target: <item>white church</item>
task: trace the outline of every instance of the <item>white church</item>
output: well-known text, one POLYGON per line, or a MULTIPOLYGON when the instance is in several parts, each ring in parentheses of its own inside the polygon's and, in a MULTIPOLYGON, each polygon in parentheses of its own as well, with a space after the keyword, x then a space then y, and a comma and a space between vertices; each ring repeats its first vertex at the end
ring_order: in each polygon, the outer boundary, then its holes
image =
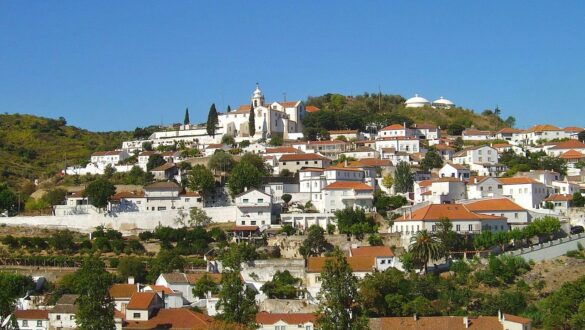
POLYGON ((251 139, 270 138, 274 134, 282 134, 284 139, 290 138, 289 134, 302 133, 303 129, 302 120, 306 114, 304 105, 302 101, 266 103, 262 92, 257 84, 251 99, 251 103, 239 106, 235 111, 223 113, 219 115, 219 126, 221 130, 220 135, 227 134, 237 137, 250 137, 249 130, 249 121, 250 111, 253 107, 254 112, 255 132, 251 139))

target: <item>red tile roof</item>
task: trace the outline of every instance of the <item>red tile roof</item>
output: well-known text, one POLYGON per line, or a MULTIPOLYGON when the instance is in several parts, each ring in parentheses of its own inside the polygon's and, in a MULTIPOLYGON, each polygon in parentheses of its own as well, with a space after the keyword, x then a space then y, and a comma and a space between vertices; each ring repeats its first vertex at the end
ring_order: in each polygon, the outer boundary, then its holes
POLYGON ((290 325, 295 325, 309 323, 315 323, 317 318, 315 314, 309 313, 269 313, 264 311, 256 314, 256 323, 260 325, 272 325, 280 321, 282 321, 290 325))
POLYGON ((357 190, 373 190, 373 187, 370 186, 366 184, 360 182, 342 181, 338 181, 333 183, 332 183, 325 187, 324 190, 350 190, 348 189, 357 190))
POLYGON ((29 310, 15 310, 14 313, 14 317, 19 320, 49 320, 48 315, 49 311, 47 310, 31 309, 29 310))
POLYGON ((320 111, 320 108, 310 105, 309 105, 305 107, 306 112, 310 112, 309 113, 320 111))
POLYGON ((465 205, 455 204, 432 204, 416 210, 395 220, 398 221, 436 221, 442 218, 448 218, 452 221, 467 220, 504 220, 504 217, 480 214, 470 211, 465 205))
POLYGON ((545 199, 545 201, 552 201, 550 202, 559 201, 557 202, 563 201, 568 202, 573 200, 573 196, 572 195, 554 194, 545 199))
POLYGON ((556 142, 554 147, 550 148, 550 150, 569 149, 585 149, 585 144, 579 141, 580 140, 571 139, 569 140, 557 143, 556 142))
POLYGON ((526 133, 536 132, 551 131, 560 131, 561 129, 555 126, 551 125, 536 125, 526 130, 526 133))
POLYGON ((279 162, 288 161, 296 161, 315 160, 319 160, 328 161, 329 159, 320 155, 316 153, 306 153, 302 154, 285 154, 280 157, 279 162))
MULTIPOLYGON (((357 257, 345 257, 346 260, 351 268, 353 272, 372 272, 375 265, 375 257, 367 256, 359 256, 357 257)), ((325 265, 327 259, 330 259, 330 257, 309 257, 307 264, 307 272, 312 273, 320 273, 323 269, 325 265)))
POLYGON ((266 154, 279 153, 303 153, 302 151, 296 148, 292 147, 276 147, 274 148, 266 148, 265 152, 266 154))
POLYGON ((116 298, 131 298, 133 294, 137 292, 138 290, 137 285, 135 284, 113 284, 108 290, 111 297, 115 299, 116 298))
POLYGON ((127 306, 127 309, 140 310, 147 310, 151 304, 157 294, 154 292, 135 292, 132 296, 127 306))
POLYGON ((393 257, 394 255, 393 251, 389 247, 385 246, 361 246, 363 247, 351 248, 351 255, 355 257, 356 256, 360 256, 381 257, 393 257))
POLYGON ((531 324, 531 320, 530 319, 514 315, 508 314, 504 314, 504 319, 507 321, 524 324, 526 325, 531 324))
POLYGON ((333 130, 329 131, 330 136, 331 135, 346 134, 357 134, 358 132, 358 130, 333 130))
POLYGON ((498 181, 504 185, 511 185, 530 184, 541 184, 541 183, 531 178, 525 177, 514 177, 510 178, 497 178, 498 181))
POLYGON ((578 151, 571 149, 571 150, 564 152, 561 156, 560 154, 559 158, 564 159, 570 160, 573 159, 581 159, 585 157, 585 155, 582 153, 578 151))
POLYGON ((403 130, 407 129, 402 125, 398 124, 394 124, 385 127, 381 129, 381 131, 396 130, 403 130))
MULTIPOLYGON (((490 316, 468 317, 468 324, 464 324, 464 317, 458 316, 445 316, 423 317, 415 318, 411 316, 409 317, 394 317, 374 318, 369 320, 369 329, 374 330, 399 329, 411 330, 463 330, 467 329, 474 330, 504 330, 504 326, 501 324, 496 316, 490 316)), ((520 319, 527 320, 530 324, 530 320, 517 317, 520 319)), ((506 318, 512 322, 516 322, 511 319, 506 318)))
POLYGON ((499 198, 497 199, 491 199, 479 200, 474 202, 466 203, 465 205, 467 209, 474 212, 485 211, 525 211, 527 210, 510 200, 506 198, 499 198))
POLYGON ((565 133, 566 132, 579 133, 583 131, 584 129, 580 127, 568 127, 564 128, 565 133))
POLYGON ((147 321, 126 321, 124 325, 124 329, 177 329, 181 330, 220 329, 213 318, 201 313, 194 312, 188 309, 182 308, 175 308, 171 309, 161 309, 147 321))

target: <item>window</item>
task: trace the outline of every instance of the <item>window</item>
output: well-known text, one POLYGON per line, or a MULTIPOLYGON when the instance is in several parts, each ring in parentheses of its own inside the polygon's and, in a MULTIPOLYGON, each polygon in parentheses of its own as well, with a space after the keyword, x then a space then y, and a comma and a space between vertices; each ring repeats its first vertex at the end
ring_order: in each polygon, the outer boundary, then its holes
POLYGON ((296 165, 300 165, 300 161, 299 163, 297 160, 296 165))
POLYGON ((139 313, 133 313, 133 318, 140 318, 141 314, 139 313))
POLYGON ((286 162, 283 162, 283 165, 286 165, 286 162))
POLYGON ((161 207, 163 206, 159 207, 158 208, 157 207, 158 211, 162 211, 166 210, 166 207, 161 207))
POLYGON ((307 161, 305 161, 305 163, 307 166, 309 162, 307 161))
POLYGON ((515 213, 514 216, 515 219, 518 219, 519 215, 518 213, 515 213))
POLYGON ((385 258, 384 260, 383 258, 380 263, 383 264, 387 263, 386 262, 385 258))
POLYGON ((75 316, 74 315, 70 315, 70 320, 74 320, 75 316))
POLYGON ((470 231, 470 233, 473 229, 473 228, 472 224, 469 224, 468 227, 468 231, 470 231))
POLYGON ((436 231, 436 225, 432 225, 432 227, 431 231, 434 232, 436 231))
POLYGON ((263 203, 263 198, 259 198, 258 201, 258 203, 263 203))
POLYGON ((247 203, 250 201, 247 199, 242 199, 242 203, 247 203))
POLYGON ((23 328, 24 327, 28 327, 28 320, 23 320, 22 323, 23 328))
POLYGON ((458 232, 462 231, 461 230, 460 226, 461 227, 460 225, 456 225, 456 231, 458 232))
POLYGON ((38 327, 42 327, 42 321, 41 320, 37 320, 37 322, 36 326, 38 327))
POLYGON ((262 210, 261 212, 260 210, 258 213, 259 216, 262 216, 263 214, 262 210))
POLYGON ((314 161, 314 164, 317 164, 317 161, 314 161))
POLYGON ((251 221, 251 225, 256 225, 256 221, 251 221))
POLYGON ((56 320, 61 320, 61 315, 56 315, 56 320))

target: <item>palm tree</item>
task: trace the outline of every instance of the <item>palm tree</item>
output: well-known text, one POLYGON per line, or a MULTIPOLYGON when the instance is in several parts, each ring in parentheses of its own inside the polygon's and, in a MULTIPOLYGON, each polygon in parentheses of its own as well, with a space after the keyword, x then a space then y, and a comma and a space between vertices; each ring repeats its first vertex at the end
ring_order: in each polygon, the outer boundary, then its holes
POLYGON ((423 268, 426 275, 427 271, 427 265, 430 260, 437 260, 444 254, 442 242, 436 236, 432 235, 426 230, 423 230, 418 232, 415 236, 411 237, 409 251, 412 255, 414 259, 418 262, 422 263, 422 270, 423 268))

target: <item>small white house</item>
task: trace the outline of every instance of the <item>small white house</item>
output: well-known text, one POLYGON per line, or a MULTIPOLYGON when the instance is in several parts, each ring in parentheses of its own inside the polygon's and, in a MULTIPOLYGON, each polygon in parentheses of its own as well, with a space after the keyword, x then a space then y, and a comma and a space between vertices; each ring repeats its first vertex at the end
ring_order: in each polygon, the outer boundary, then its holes
POLYGON ((256 189, 252 189, 242 193, 235 197, 235 203, 237 208, 236 221, 236 225, 247 226, 256 226, 269 225, 271 224, 272 202, 272 197, 269 195, 256 189))
POLYGON ((440 169, 439 174, 439 176, 443 178, 446 177, 456 178, 460 180, 468 180, 470 177, 470 170, 466 167, 460 164, 455 164, 447 163, 440 169))
POLYGON ((13 317, 15 318, 18 325, 18 329, 23 330, 49 330, 49 321, 48 310, 30 309, 28 310, 14 310, 13 317))

